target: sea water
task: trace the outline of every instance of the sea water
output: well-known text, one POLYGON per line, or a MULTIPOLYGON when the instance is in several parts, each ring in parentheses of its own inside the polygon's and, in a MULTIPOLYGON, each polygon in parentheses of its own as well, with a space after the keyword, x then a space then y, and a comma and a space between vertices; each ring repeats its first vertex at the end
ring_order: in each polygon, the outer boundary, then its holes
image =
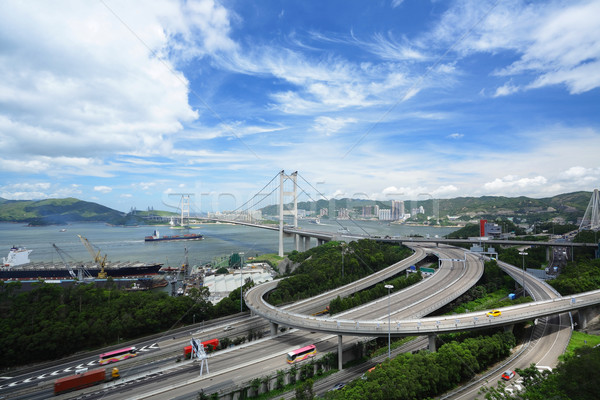
MULTIPOLYGON (((180 266, 186 261, 186 252, 189 265, 202 265, 212 262, 217 258, 243 252, 245 258, 267 253, 277 253, 279 236, 277 231, 223 223, 208 223, 196 225, 190 230, 171 229, 167 226, 143 226, 127 227, 113 226, 102 223, 74 223, 62 226, 41 226, 31 227, 21 223, 0 223, 0 256, 5 257, 13 246, 24 247, 32 251, 29 259, 34 262, 49 262, 62 263, 62 259, 53 244, 57 246, 66 261, 91 262, 92 256, 77 235, 84 236, 92 245, 95 253, 100 252, 101 257, 107 256, 107 261, 158 263, 173 267, 180 266), (179 235, 187 233, 199 233, 205 236, 203 240, 189 240, 145 242, 144 237, 152 234, 155 228, 162 235, 179 235)), ((298 226, 303 230, 336 233, 345 228, 352 234, 379 236, 403 236, 418 235, 426 237, 443 236, 457 229, 453 227, 434 227, 393 224, 377 221, 336 221, 322 220, 319 225, 306 220, 299 220, 298 226)), ((284 252, 294 251, 294 242, 292 238, 284 238, 284 252)), ((312 246, 316 243, 312 238, 312 246)))

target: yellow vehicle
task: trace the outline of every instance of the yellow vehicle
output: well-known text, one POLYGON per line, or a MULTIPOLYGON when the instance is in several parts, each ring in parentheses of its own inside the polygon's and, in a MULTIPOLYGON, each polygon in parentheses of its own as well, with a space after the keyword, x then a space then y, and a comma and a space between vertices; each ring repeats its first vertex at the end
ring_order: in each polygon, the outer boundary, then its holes
POLYGON ((499 310, 493 310, 486 313, 486 315, 490 317, 497 317, 501 315, 501 311, 499 310))

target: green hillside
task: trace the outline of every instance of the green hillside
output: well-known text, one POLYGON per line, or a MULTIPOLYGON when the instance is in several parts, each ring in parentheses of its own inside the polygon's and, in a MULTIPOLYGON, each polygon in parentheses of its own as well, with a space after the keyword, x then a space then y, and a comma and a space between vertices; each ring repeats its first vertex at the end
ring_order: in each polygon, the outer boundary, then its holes
POLYGON ((73 198, 67 198, 63 199, 49 199, 37 201, 25 201, 0 199, 0 222, 16 222, 27 223, 31 225, 41 225, 64 224, 71 222, 103 222, 116 225, 131 225, 144 224, 144 220, 139 217, 123 213, 95 203, 83 201, 73 198))
MULTIPOLYGON (((499 217, 514 217, 518 220, 526 219, 530 223, 552 220, 554 218, 560 218, 567 222, 575 223, 578 217, 582 217, 590 200, 592 193, 583 191, 557 195, 552 197, 536 199, 522 196, 518 197, 491 196, 473 197, 460 197, 449 199, 428 199, 404 200, 405 212, 410 213, 412 208, 423 206, 426 216, 432 216, 434 212, 434 200, 437 204, 441 221, 448 216, 460 216, 464 220, 477 219, 481 218, 493 220, 499 217)), ((378 205, 382 209, 389 209, 392 201, 378 201, 359 199, 334 199, 330 201, 322 200, 315 202, 298 202, 298 208, 312 212, 317 212, 322 208, 332 207, 336 210, 343 208, 352 210, 355 216, 360 215, 362 206, 378 205)), ((278 206, 273 205, 262 208, 263 215, 278 215, 278 206)), ((285 207, 290 208, 291 204, 285 207)))
MULTIPOLYGON (((574 223, 584 214, 591 197, 591 192, 573 192, 546 198, 537 199, 525 197, 484 196, 480 197, 461 197, 450 199, 404 200, 406 213, 410 213, 412 207, 423 206, 426 216, 433 216, 434 201, 438 203, 439 219, 443 222, 449 216, 458 216, 463 220, 479 219, 480 218, 492 220, 499 218, 513 217, 516 223, 525 220, 529 223, 535 223, 560 219, 567 223, 574 223)), ((149 211, 137 211, 126 214, 101 205, 72 198, 43 200, 37 201, 9 200, 0 198, 0 222, 18 222, 36 225, 63 224, 78 221, 95 221, 118 225, 137 225, 145 224, 143 217, 177 215, 173 213, 155 210, 149 211)), ((361 207, 377 205, 382 209, 390 209, 391 201, 379 201, 359 199, 335 199, 330 201, 322 200, 315 202, 298 202, 298 208, 314 213, 323 208, 338 210, 342 208, 350 209, 353 219, 361 215, 361 207)), ((262 209, 263 215, 279 215, 278 206, 272 205, 262 209)))

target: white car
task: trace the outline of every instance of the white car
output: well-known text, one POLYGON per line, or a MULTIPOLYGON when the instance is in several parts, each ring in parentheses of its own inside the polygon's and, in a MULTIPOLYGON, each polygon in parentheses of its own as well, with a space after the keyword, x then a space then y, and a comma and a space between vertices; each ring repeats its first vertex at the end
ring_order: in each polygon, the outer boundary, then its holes
POLYGON ((224 329, 224 331, 229 331, 235 329, 231 326, 226 326, 224 329))

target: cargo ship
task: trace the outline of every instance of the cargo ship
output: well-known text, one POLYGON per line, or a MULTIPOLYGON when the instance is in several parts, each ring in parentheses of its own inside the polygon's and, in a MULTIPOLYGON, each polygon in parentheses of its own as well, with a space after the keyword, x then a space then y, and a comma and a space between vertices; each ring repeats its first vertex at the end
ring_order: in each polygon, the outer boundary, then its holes
POLYGON ((154 241, 162 241, 185 240, 199 240, 203 239, 203 235, 199 234, 193 234, 173 235, 169 235, 161 236, 157 230, 154 230, 153 235, 144 237, 145 242, 154 241))
MULTIPOLYGON (((28 255, 33 251, 18 247, 12 247, 0 267, 0 280, 28 280, 41 279, 46 280, 51 279, 56 280, 72 278, 71 271, 76 271, 82 267, 81 263, 58 264, 49 262, 31 262, 28 255)), ((106 262, 103 267, 104 271, 108 277, 118 278, 131 277, 139 277, 151 275, 156 275, 163 264, 158 263, 154 264, 150 264, 139 262, 131 262, 106 262)), ((94 263, 83 266, 91 277, 97 277, 103 266, 99 263, 94 263)))

